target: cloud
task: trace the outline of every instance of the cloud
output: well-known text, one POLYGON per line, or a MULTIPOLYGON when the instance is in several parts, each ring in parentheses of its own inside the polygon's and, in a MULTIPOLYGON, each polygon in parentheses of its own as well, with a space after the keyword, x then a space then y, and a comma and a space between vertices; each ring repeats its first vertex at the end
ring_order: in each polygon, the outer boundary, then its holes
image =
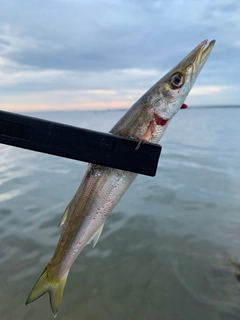
MULTIPOLYGON (((16 0, 12 0, 10 4, 6 2, 1 3, 0 22, 0 105, 24 105, 23 97, 34 97, 41 105, 45 104, 52 108, 61 103, 60 92, 72 92, 75 98, 81 91, 81 96, 85 95, 85 106, 96 103, 100 106, 106 104, 110 105, 110 98, 116 105, 118 97, 123 107, 129 103, 128 97, 135 99, 135 93, 145 91, 166 72, 175 65, 202 40, 216 38, 217 43, 194 88, 200 90, 198 96, 203 95, 202 104, 208 104, 210 94, 218 102, 223 90, 213 91, 209 88, 240 87, 239 71, 240 61, 240 44, 239 40, 240 28, 239 20, 240 12, 239 0, 211 2, 207 0, 199 2, 187 0, 173 0, 167 3, 163 1, 111 0, 79 1, 73 0, 31 1, 20 3, 16 0), (88 94, 91 92, 116 92, 115 96, 110 93, 107 101, 104 94, 88 94), (48 102, 44 100, 49 94, 53 97, 48 102)), ((230 95, 228 99, 230 104, 236 104, 235 95, 230 95)), ((194 104, 198 104, 197 97, 192 90, 192 97, 194 104)), ((73 102, 74 107, 79 108, 83 105, 73 102)), ((34 108, 35 103, 33 98, 29 98, 34 108)))
POLYGON ((197 95, 212 95, 210 94, 221 92, 225 90, 230 89, 226 86, 196 86, 198 87, 193 87, 192 91, 191 89, 191 94, 192 96, 197 95))

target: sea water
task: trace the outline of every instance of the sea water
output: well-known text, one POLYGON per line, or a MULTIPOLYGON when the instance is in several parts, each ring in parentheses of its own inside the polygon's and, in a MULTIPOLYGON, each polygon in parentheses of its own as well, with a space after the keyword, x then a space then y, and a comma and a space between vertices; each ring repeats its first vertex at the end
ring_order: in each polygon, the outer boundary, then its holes
MULTIPOLYGON (((154 178, 139 175, 107 220, 101 237, 94 250, 90 245, 86 247, 75 262, 70 272, 58 318, 72 320, 159 320, 193 320, 240 319, 240 124, 240 108, 190 108, 179 112, 171 122, 161 142, 163 148, 157 174, 154 178)), ((25 307, 25 301, 30 291, 54 252, 61 230, 58 226, 62 213, 76 191, 86 169, 85 163, 2 145, 0 145, 0 320, 52 319, 48 295, 25 307)), ((28 115, 91 129, 108 132, 125 111, 73 112, 41 112, 28 115)))

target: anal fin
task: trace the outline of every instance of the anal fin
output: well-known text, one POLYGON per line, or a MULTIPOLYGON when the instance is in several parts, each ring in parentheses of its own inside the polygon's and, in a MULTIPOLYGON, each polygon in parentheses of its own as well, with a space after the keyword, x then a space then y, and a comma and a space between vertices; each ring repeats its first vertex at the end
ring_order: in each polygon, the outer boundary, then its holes
POLYGON ((91 243, 92 241, 93 243, 93 248, 94 248, 98 241, 102 232, 104 226, 104 222, 95 233, 91 239, 89 240, 87 244, 91 243))

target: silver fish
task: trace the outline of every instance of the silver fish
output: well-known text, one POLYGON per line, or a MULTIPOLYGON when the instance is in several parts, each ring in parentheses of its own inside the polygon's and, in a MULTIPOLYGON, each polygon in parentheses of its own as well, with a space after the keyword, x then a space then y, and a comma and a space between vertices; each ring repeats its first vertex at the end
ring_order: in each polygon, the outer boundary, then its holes
MULTIPOLYGON (((49 293, 52 312, 54 317, 56 316, 62 299, 63 292, 70 268, 77 257, 82 250, 89 242, 93 241, 93 246, 95 246, 100 236, 106 219, 136 177, 135 173, 120 170, 93 164, 89 164, 85 175, 76 193, 64 212, 60 225, 64 225, 63 230, 53 257, 43 272, 27 298, 26 304, 30 303, 37 299, 47 292, 49 293)), ((208 58, 215 43, 214 39, 210 43, 206 40, 201 43, 177 65, 143 95, 126 113, 110 131, 112 134, 124 137, 136 139, 139 143, 136 149, 138 149, 144 141, 158 143, 171 120, 183 104, 203 66, 208 58)))

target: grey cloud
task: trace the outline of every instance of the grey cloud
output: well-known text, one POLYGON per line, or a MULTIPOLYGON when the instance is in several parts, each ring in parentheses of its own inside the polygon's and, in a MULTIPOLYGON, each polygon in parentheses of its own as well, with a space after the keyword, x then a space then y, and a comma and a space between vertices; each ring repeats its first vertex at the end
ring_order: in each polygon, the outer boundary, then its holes
POLYGON ((212 2, 214 1, 209 2, 209 6, 206 10, 205 12, 213 15, 214 14, 217 12, 222 12, 225 14, 227 14, 238 11, 240 9, 240 5, 239 1, 235 1, 235 0, 230 1, 220 0, 222 1, 218 1, 212 2))
MULTIPOLYGON (((170 6, 157 1, 147 2, 149 7, 157 3, 159 7, 152 12, 145 12, 143 8, 138 9, 139 5, 134 2, 129 4, 125 1, 126 6, 121 2, 117 5, 112 3, 98 2, 91 6, 87 2, 71 3, 63 2, 58 5, 54 2, 42 1, 40 5, 34 6, 37 2, 30 2, 21 9, 22 15, 18 15, 11 23, 13 28, 22 30, 22 33, 40 41, 38 52, 29 47, 22 51, 12 52, 8 57, 17 62, 41 68, 48 68, 52 66, 59 69, 98 70, 104 70, 118 68, 140 67, 145 68, 159 68, 163 65, 167 68, 172 67, 173 61, 178 62, 180 52, 186 53, 185 47, 190 49, 204 38, 202 26, 196 21, 189 29, 182 12, 171 20, 171 9, 175 9, 174 0, 170 6), (55 44, 56 49, 47 50, 48 44, 55 44), (29 19, 24 19, 25 15, 29 19), (45 51, 43 45, 45 41, 45 51)), ((4 9, 1 16, 4 22, 4 9)), ((21 32, 16 36, 21 37, 21 32)), ((10 19, 14 17, 10 14, 10 19)))
MULTIPOLYGON (((64 70, 101 71, 122 68, 155 68, 159 69, 166 68, 170 68, 182 58, 199 42, 203 40, 202 36, 202 32, 200 28, 193 32, 189 31, 188 38, 184 38, 178 42, 172 40, 176 37, 175 30, 168 30, 168 34, 167 38, 160 30, 143 29, 127 30, 121 30, 121 25, 113 30, 102 30, 101 37, 101 42, 93 40, 93 44, 89 47, 84 43, 84 39, 79 44, 77 36, 75 39, 75 45, 61 44, 55 49, 44 51, 40 46, 39 51, 27 47, 24 51, 8 52, 8 58, 22 64, 45 69, 54 68, 64 70), (196 37, 199 41, 193 41, 196 37)), ((184 27, 181 27, 177 30, 184 35, 184 27)), ((99 37, 99 34, 94 37, 99 37)))
MULTIPOLYGON (((176 0, 168 1, 139 1, 135 0, 115 1, 75 1, 69 0, 49 1, 45 0, 20 2, 16 0, 1 3, 0 20, 0 57, 8 59, 24 69, 39 70, 53 70, 73 71, 80 76, 84 73, 91 72, 98 73, 128 68, 151 69, 161 71, 166 71, 176 64, 202 40, 216 38, 217 43, 204 71, 197 83, 205 85, 219 85, 240 83, 238 79, 238 70, 240 63, 240 45, 239 41, 240 27, 236 19, 240 12, 240 6, 238 0, 228 2, 221 0, 217 2, 209 1, 182 1, 176 0)), ((74 90, 80 86, 86 88, 91 88, 91 80, 84 84, 84 80, 65 82, 57 79, 53 82, 41 82, 12 84, 1 90, 3 95, 12 90, 16 92, 26 91, 53 90, 65 88, 74 90)), ((97 85, 94 80, 92 87, 102 88, 108 84, 104 82, 97 85)), ((7 65, 4 72, 13 72, 16 67, 7 65)), ((145 81, 142 85, 135 83, 138 88, 146 85, 145 81)))

